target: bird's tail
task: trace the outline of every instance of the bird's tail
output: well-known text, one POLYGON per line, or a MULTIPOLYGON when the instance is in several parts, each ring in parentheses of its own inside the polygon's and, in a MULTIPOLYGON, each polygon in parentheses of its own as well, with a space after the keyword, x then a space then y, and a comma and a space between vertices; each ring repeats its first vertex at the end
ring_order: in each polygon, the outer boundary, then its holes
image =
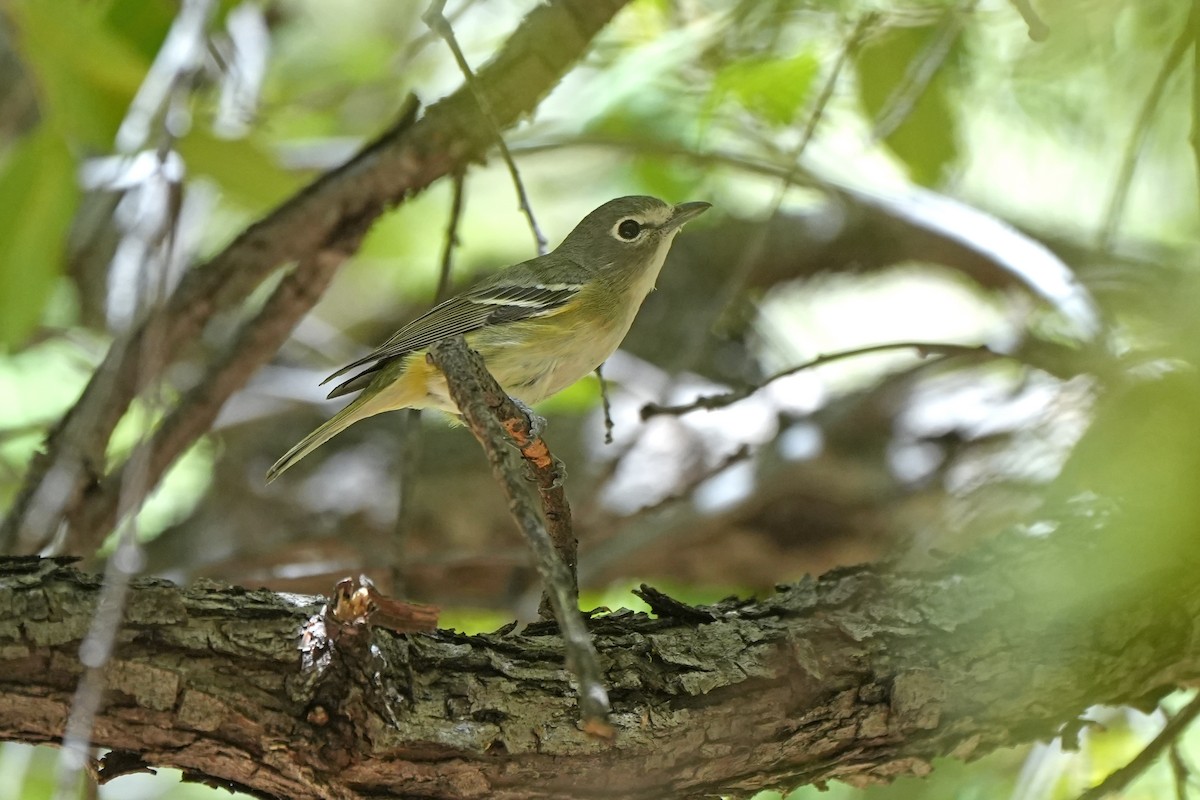
POLYGON ((371 398, 364 396, 360 396, 294 446, 275 462, 266 473, 266 482, 270 483, 281 474, 327 441, 347 428, 354 423, 384 409, 376 409, 363 408, 371 398))

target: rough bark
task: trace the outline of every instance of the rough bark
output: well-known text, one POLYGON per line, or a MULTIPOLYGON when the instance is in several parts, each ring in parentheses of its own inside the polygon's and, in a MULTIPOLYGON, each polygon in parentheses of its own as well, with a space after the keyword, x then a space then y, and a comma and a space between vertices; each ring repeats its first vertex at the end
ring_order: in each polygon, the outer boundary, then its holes
MULTIPOLYGON (((1093 704, 1145 704, 1200 674, 1200 590, 1192 562, 1139 541, 1062 527, 1051 537, 1006 536, 979 554, 922 574, 868 568, 845 570, 785 587, 769 598, 693 610, 648 594, 663 617, 620 612, 590 622, 613 703, 614 743, 590 738, 576 727, 577 711, 558 636, 548 622, 517 632, 471 637, 449 632, 404 638, 381 630, 341 639, 323 669, 302 670, 298 636, 316 608, 312 599, 212 585, 181 589, 163 582, 139 581, 131 593, 118 652, 108 671, 108 694, 95 728, 95 743, 118 751, 106 771, 114 775, 144 764, 181 767, 189 777, 277 798, 356 798, 382 795, 437 798, 690 797, 841 779, 858 783, 927 772, 935 755, 969 758, 1002 746, 1050 736, 1093 704)), ((0 561, 0 739, 56 743, 80 672, 78 647, 93 610, 99 581, 60 562, 29 558, 0 561)))

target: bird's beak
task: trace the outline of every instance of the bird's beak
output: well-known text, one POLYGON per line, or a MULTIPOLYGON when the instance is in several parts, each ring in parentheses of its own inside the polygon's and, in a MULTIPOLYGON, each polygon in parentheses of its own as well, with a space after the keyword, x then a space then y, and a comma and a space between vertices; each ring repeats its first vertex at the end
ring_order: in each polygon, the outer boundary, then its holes
POLYGON ((668 232, 676 229, 682 226, 687 222, 701 214, 710 208, 711 204, 707 202, 687 202, 674 206, 672 216, 663 226, 663 230, 668 232))

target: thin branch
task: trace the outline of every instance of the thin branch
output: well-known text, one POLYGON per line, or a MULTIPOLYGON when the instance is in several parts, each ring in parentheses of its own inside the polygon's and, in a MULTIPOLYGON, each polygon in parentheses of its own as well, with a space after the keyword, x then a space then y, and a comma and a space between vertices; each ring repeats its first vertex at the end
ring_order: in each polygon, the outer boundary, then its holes
POLYGON ((1171 743, 1168 752, 1168 757, 1173 779, 1176 800, 1188 800, 1188 785, 1190 778, 1190 770, 1181 753, 1178 740, 1171 743))
POLYGON ((422 17, 426 25, 445 40, 463 74, 467 85, 474 95, 482 114, 489 126, 511 177, 521 210, 526 216, 535 240, 538 255, 545 255, 547 242, 537 223, 523 183, 500 127, 496 122, 488 96, 481 88, 455 37, 452 27, 444 15, 445 0, 431 0, 430 6, 422 17))
MULTIPOLYGON (((624 523, 654 515, 666 508, 689 498, 704 483, 716 477, 733 466, 751 458, 752 452, 750 445, 743 443, 738 448, 722 457, 718 462, 710 468, 696 470, 693 475, 686 476, 683 483, 672 492, 656 501, 622 517, 624 523)), ((589 551, 588 566, 593 567, 593 561, 600 563, 611 562, 611 558, 605 551, 605 542, 589 551)), ((669 533, 670 525, 661 525, 647 537, 641 538, 636 547, 641 547, 656 539, 661 534, 669 533)), ((623 551, 629 546, 629 542, 620 542, 619 549, 623 551)), ((609 543, 617 540, 613 538, 609 543)))
MULTIPOLYGON (((413 38, 406 47, 403 56, 403 62, 410 62, 427 47, 436 42, 439 37, 434 30, 425 30, 413 38)), ((449 23, 454 24, 466 14, 478 0, 464 0, 447 16, 449 23)))
POLYGON ((602 404, 602 408, 604 419, 605 433, 604 444, 612 444, 614 440, 613 436, 614 424, 611 411, 612 411, 608 390, 607 383, 603 375, 603 364, 596 368, 595 372, 597 377, 602 404))
POLYGON ((789 157, 790 170, 784 184, 790 183, 795 170, 799 169, 799 161, 815 133, 816 129, 835 90, 842 71, 845 65, 861 46, 866 35, 879 18, 877 12, 867 12, 860 16, 840 52, 808 118, 800 139, 789 157))
POLYGON ((1028 0, 1011 0, 1012 4, 1025 21, 1030 39, 1036 42, 1046 41, 1050 32, 1049 28, 1041 18, 1028 0))
MULTIPOLYGON (((761 258, 766 245, 770 222, 778 213, 789 189, 800 170, 800 160, 812 138, 837 85, 845 65, 861 45, 866 34, 878 17, 873 11, 860 16, 840 51, 810 112, 796 144, 787 155, 787 169, 780 178, 769 211, 742 252, 740 259, 722 286, 717 307, 723 317, 748 280, 754 266, 761 258)), ((678 364, 688 367, 699 354, 703 338, 695 335, 692 347, 686 350, 678 364)))
MULTIPOLYGON (((1126 146, 1110 200, 1100 230, 1097 245, 1101 252, 1111 251, 1123 214, 1140 155, 1170 77, 1180 65, 1188 49, 1195 40, 1196 32, 1194 27, 1195 11, 1193 11, 1183 28, 1173 42, 1163 63, 1152 83, 1138 115, 1126 146)), ((1200 119, 1200 112, 1196 109, 1200 101, 1200 93, 1193 100, 1194 119, 1200 119)), ((1197 138, 1200 134, 1194 124, 1192 139, 1194 149, 1198 147, 1197 138)), ((1200 181, 1200 149, 1196 149, 1198 171, 1197 176, 1200 181)))
POLYGON ((482 359, 468 348, 461 336, 433 345, 429 356, 445 375, 452 396, 467 423, 486 452, 494 474, 503 487, 513 517, 530 544, 565 644, 567 663, 578 683, 581 717, 585 731, 609 738, 614 731, 608 722, 609 702, 595 648, 579 611, 574 560, 575 541, 570 522, 570 511, 562 487, 563 471, 542 440, 533 432, 530 419, 504 392, 488 372, 482 359), (531 498, 522 471, 522 457, 531 470, 542 500, 540 513, 531 498), (571 552, 566 559, 560 549, 569 542, 571 552), (551 537, 551 528, 559 528, 558 541, 551 537))
POLYGON ((910 62, 902 79, 889 95, 877 116, 871 137, 876 141, 886 139, 908 118, 930 85, 964 27, 963 17, 973 11, 977 0, 970 0, 960 9, 951 9, 936 36, 925 48, 924 52, 910 62))
POLYGON ((450 288, 454 249, 460 244, 458 236, 460 221, 464 205, 464 195, 465 173, 461 168, 452 175, 452 198, 449 218, 442 253, 439 277, 434 300, 435 305, 446 299, 450 288))
MULTIPOLYGON (((283 265, 301 262, 327 246, 344 226, 368 225, 390 207, 479 156, 493 141, 471 90, 465 86, 429 109, 403 136, 390 129, 343 166, 325 174, 250 227, 207 263, 190 269, 162 311, 132 329, 113 344, 79 400, 51 432, 43 450, 36 456, 0 530, 0 551, 32 553, 44 545, 83 502, 87 488, 103 479, 109 438, 135 396, 141 343, 158 324, 165 364, 175 363, 186 346, 197 341, 212 316, 239 306, 270 275, 283 265)), ((495 57, 479 71, 476 81, 495 101, 493 122, 506 127, 531 110, 579 57, 596 34, 629 0, 554 0, 533 9, 495 57)), ((166 366, 151 374, 141 371, 146 383, 159 379, 166 366)))
POLYGON ((1079 800, 1096 800, 1121 791, 1147 770, 1171 745, 1177 741, 1187 728, 1200 714, 1200 693, 1192 701, 1171 718, 1156 737, 1136 756, 1127 764, 1109 775, 1099 784, 1080 795, 1079 800))
MULTIPOLYGON (((336 239, 303 261, 281 281, 257 315, 243 326, 232 343, 176 405, 148 440, 140 444, 124 463, 110 471, 68 514, 69 523, 62 550, 68 554, 88 553, 97 549, 108 532, 142 504, 174 462, 211 427, 225 401, 285 342, 296 322, 318 302, 339 266, 357 249, 368 228, 364 221, 346 220, 336 233, 336 239)), ((147 336, 143 346, 155 345, 153 360, 138 360, 148 374, 159 374, 166 356, 156 345, 163 337, 147 336)), ((393 132, 398 136, 413 125, 419 105, 414 95, 409 97, 405 110, 393 132)))
POLYGON ((922 358, 933 355, 946 357, 964 355, 979 355, 1002 356, 983 345, 972 346, 942 343, 916 342, 895 342, 868 346, 821 355, 811 360, 777 372, 758 383, 725 393, 703 396, 684 404, 667 406, 651 403, 641 409, 642 420, 661 415, 679 416, 699 409, 712 410, 724 408, 750 396, 767 385, 782 378, 827 364, 867 354, 902 349, 915 349, 922 358))

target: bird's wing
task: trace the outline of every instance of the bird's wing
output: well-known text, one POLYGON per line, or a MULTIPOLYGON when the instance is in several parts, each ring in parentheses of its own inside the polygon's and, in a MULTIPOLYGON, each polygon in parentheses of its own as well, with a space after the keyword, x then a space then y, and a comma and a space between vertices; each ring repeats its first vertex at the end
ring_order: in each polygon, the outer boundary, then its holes
MULTIPOLYGON (((557 313, 580 290, 581 284, 573 282, 545 284, 536 281, 522 271, 514 270, 440 304, 408 324, 382 345, 329 376, 322 384, 372 362, 383 362, 430 345, 445 338, 475 331, 487 325, 501 324, 557 313)), ((369 372, 381 365, 377 363, 369 372)))

